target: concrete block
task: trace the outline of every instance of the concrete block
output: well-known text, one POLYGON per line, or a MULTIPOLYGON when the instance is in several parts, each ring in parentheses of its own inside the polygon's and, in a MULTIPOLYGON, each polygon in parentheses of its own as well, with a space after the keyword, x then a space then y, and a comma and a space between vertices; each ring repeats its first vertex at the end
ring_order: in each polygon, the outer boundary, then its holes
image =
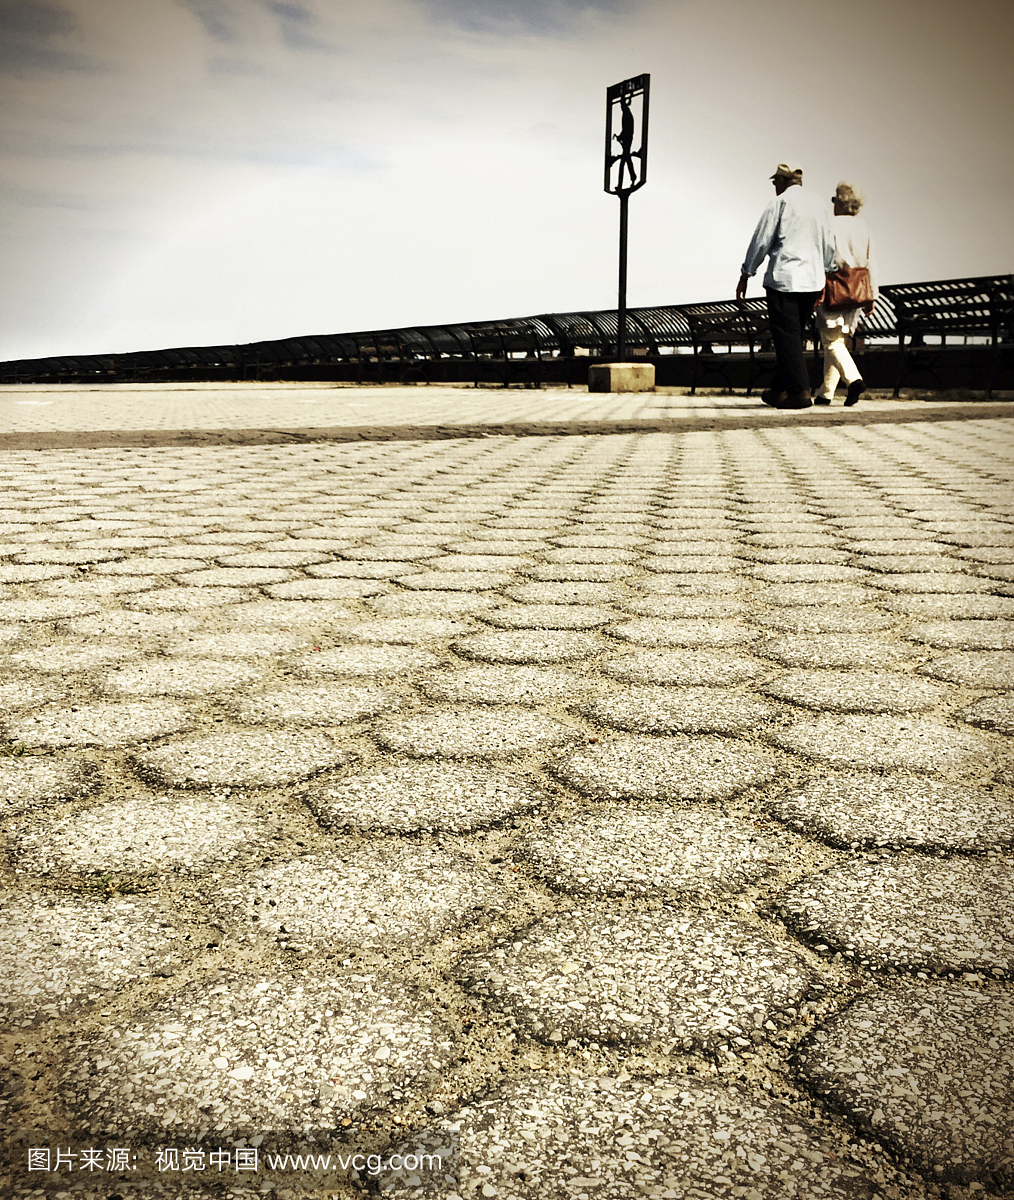
POLYGON ((601 363, 590 365, 589 369, 588 384, 589 392, 609 392, 613 393, 634 392, 647 392, 655 390, 655 366, 649 363, 620 362, 622 363, 601 363))

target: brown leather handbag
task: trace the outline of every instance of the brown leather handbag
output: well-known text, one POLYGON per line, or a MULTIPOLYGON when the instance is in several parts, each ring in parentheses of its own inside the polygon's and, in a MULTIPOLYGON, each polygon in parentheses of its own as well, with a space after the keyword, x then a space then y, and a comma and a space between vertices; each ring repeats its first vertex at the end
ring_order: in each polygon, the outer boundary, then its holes
POLYGON ((823 303, 824 308, 831 311, 850 310, 874 302, 874 295, 868 267, 844 267, 827 275, 823 303))

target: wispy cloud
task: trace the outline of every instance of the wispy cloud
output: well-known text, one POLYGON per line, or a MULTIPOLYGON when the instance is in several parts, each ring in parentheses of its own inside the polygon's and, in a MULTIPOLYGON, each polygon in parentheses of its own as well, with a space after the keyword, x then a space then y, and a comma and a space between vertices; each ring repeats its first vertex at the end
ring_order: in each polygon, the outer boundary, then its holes
POLYGON ((76 51, 65 48, 65 43, 77 33, 77 22, 70 12, 49 0, 5 0, 0 5, 0 72, 26 74, 36 71, 87 71, 96 69, 97 63, 76 51))
POLYGON ((301 52, 322 53, 335 53, 339 48, 320 35, 321 22, 317 14, 303 4, 282 0, 265 0, 265 7, 277 20, 283 42, 290 49, 301 52))
POLYGON ((211 38, 221 44, 232 45, 239 41, 240 37, 237 21, 232 6, 220 0, 179 0, 183 7, 194 15, 211 38))
POLYGON ((524 32, 542 35, 561 35, 571 31, 590 15, 613 15, 630 6, 629 0, 423 0, 426 7, 436 19, 449 23, 469 32, 509 35, 524 32))

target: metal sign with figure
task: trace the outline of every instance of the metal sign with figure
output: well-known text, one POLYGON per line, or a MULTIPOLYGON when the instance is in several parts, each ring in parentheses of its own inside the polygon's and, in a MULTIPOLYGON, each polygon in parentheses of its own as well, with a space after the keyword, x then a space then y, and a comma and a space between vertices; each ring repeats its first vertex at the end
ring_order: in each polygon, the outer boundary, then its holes
POLYGON ((620 199, 619 276, 616 357, 622 362, 626 353, 627 229, 628 203, 630 195, 646 183, 649 91, 650 75, 644 74, 623 81, 607 88, 606 105, 605 162, 604 190, 620 199))
POLYGON ((605 191, 619 196, 639 189, 646 181, 649 88, 650 75, 644 74, 611 86, 607 90, 605 163, 605 191))

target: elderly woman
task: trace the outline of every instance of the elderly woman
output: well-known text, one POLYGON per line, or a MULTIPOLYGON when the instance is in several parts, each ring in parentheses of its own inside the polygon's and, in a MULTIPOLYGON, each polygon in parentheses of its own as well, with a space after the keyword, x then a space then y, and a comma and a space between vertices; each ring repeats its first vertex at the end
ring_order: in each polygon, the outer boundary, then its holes
MULTIPOLYGON (((840 377, 847 384, 846 406, 855 405, 866 388, 861 375, 846 345, 846 336, 853 336, 864 311, 868 316, 873 310, 873 302, 853 308, 830 310, 821 305, 816 310, 817 326, 820 334, 824 365, 823 383, 814 401, 817 405, 830 405, 840 377)), ((834 215, 832 226, 838 267, 866 267, 869 271, 874 297, 877 296, 870 232, 865 222, 857 215, 864 201, 862 191, 852 184, 842 181, 837 186, 833 201, 834 215)))

